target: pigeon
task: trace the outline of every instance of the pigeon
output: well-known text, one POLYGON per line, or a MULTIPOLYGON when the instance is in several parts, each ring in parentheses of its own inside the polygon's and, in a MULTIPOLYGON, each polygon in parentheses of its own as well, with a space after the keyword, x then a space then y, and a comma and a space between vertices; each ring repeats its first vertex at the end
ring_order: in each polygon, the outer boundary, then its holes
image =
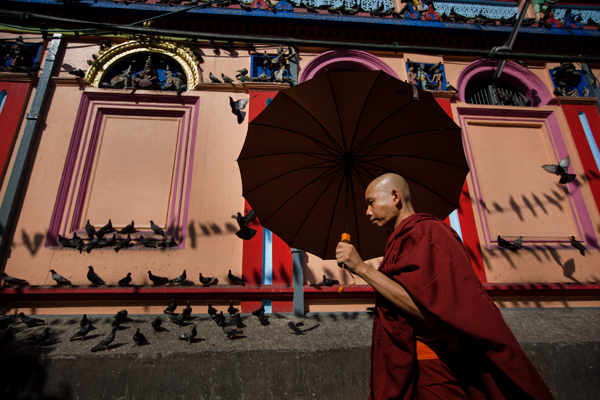
POLYGON ((179 327, 183 326, 184 321, 186 320, 186 316, 183 314, 175 315, 171 314, 170 319, 171 322, 175 324, 179 327))
POLYGON ((86 252, 89 254, 93 248, 97 248, 100 243, 102 240, 102 238, 95 237, 95 238, 90 241, 85 247, 86 252))
POLYGON ((120 241, 116 244, 114 248, 115 252, 117 252, 121 249, 128 247, 129 243, 130 245, 131 239, 130 234, 128 234, 126 238, 120 241))
POLYGON ((11 286, 15 285, 20 286, 24 286, 29 285, 27 281, 25 280, 16 278, 8 275, 4 272, 1 273, 4 283, 5 286, 11 286))
POLYGON ((236 77, 242 76, 246 76, 248 74, 248 70, 247 68, 243 68, 243 69, 235 71, 236 72, 238 72, 238 74, 236 74, 236 77))
POLYGON ((224 82, 230 84, 234 84, 234 80, 230 78, 222 73, 221 74, 222 78, 224 82))
POLYGON ((234 324, 239 328, 244 328, 245 326, 242 320, 241 315, 242 314, 236 313, 233 319, 233 324, 234 324))
POLYGON ((186 270, 184 269, 183 273, 179 276, 169 281, 170 284, 179 284, 181 285, 185 280, 187 275, 186 274, 186 270))
POLYGON ((288 324, 291 330, 292 328, 293 333, 297 335, 301 335, 308 331, 316 329, 321 324, 318 324, 309 328, 304 329, 300 329, 299 326, 303 326, 304 324, 300 322, 301 323, 294 324, 291 320, 288 324))
POLYGON ((117 242, 116 234, 112 234, 114 235, 110 238, 99 243, 97 247, 99 248, 108 247, 115 245, 117 242))
POLYGON ((87 318, 87 316, 88 315, 84 314, 80 322, 80 326, 81 328, 85 327, 88 323, 88 321, 91 325, 91 320, 87 318))
POLYGON ((124 309, 120 311, 113 317, 115 321, 117 321, 119 324, 125 322, 127 319, 128 314, 127 310, 124 309))
POLYGON ((96 232, 96 236, 98 237, 102 237, 107 233, 113 230, 112 223, 110 219, 109 218, 109 222, 99 230, 96 232))
POLYGON ((270 322, 268 320, 269 317, 263 314, 262 313, 259 317, 259 320, 261 324, 261 326, 266 326, 270 325, 270 322))
POLYGON ((576 240, 574 236, 571 236, 571 244, 574 248, 578 249, 581 255, 585 256, 585 252, 586 248, 580 242, 576 240))
POLYGON ((499 246, 510 250, 515 251, 521 248, 522 246, 522 236, 521 236, 512 243, 504 239, 499 235, 498 236, 498 244, 499 246))
POLYGON ((107 352, 109 345, 114 341, 115 335, 116 330, 117 332, 117 327, 113 327, 110 334, 106 335, 99 344, 98 344, 91 349, 92 353, 100 350, 104 348, 107 352))
POLYGON ((189 301, 187 301, 187 305, 185 309, 182 311, 182 315, 185 315, 188 319, 191 316, 192 310, 191 306, 189 301))
POLYGON ((159 315, 151 322, 152 329, 153 328, 155 333, 158 332, 160 332, 161 328, 162 320, 159 315))
POLYGON ((255 235, 257 231, 247 226, 256 219, 256 214, 252 208, 244 217, 239 211, 236 215, 232 215, 232 218, 236 219, 240 229, 235 233, 238 237, 244 240, 248 240, 252 239, 255 235))
POLYGON ((570 156, 567 156, 561 160, 557 165, 547 164, 541 166, 546 171, 553 174, 557 175, 561 177, 559 181, 560 184, 564 184, 572 182, 576 178, 575 174, 568 174, 568 168, 570 164, 570 156))
POLYGON ((74 232, 71 241, 77 250, 81 253, 85 246, 85 245, 82 239, 74 232))
POLYGON ((90 239, 94 238, 95 236, 96 231, 93 225, 91 225, 89 219, 88 219, 86 224, 84 228, 90 239))
POLYGON ((43 345, 43 344, 50 336, 50 328, 46 327, 43 332, 43 333, 35 335, 32 336, 27 339, 29 341, 33 341, 37 342, 38 345, 43 345))
POLYGON ((224 323, 226 319, 225 318, 223 314, 223 311, 221 311, 220 314, 216 314, 213 316, 213 320, 217 323, 216 324, 220 326, 220 325, 224 323))
POLYGON ((52 269, 50 271, 52 274, 52 279, 56 281, 57 283, 57 285, 72 285, 72 283, 67 279, 62 276, 52 269))
POLYGON ((181 340, 187 340, 190 345, 192 341, 196 336, 197 334, 196 328, 196 324, 194 324, 190 332, 180 335, 179 338, 181 340))
POLYGON ((208 304, 207 302, 208 309, 208 313, 210 317, 214 317, 216 315, 217 311, 214 307, 213 308, 210 302, 208 304))
POLYGON ((178 246, 178 243, 175 242, 175 239, 171 237, 171 238, 164 239, 161 241, 160 241, 157 243, 158 247, 162 247, 165 248, 170 247, 174 247, 178 246))
POLYGON ((87 277, 90 282, 92 282, 93 286, 104 285, 105 285, 105 283, 94 271, 92 266, 89 266, 88 269, 87 277))
POLYGON ((209 75, 209 77, 212 83, 224 83, 220 81, 217 77, 212 74, 212 72, 210 72, 209 75))
POLYGON ((32 327, 40 325, 46 325, 46 324, 45 320, 35 318, 26 316, 23 312, 21 312, 17 315, 20 317, 21 322, 27 326, 28 327, 32 327))
POLYGON ((143 345, 146 341, 146 339, 144 335, 140 332, 140 328, 137 328, 136 332, 133 336, 133 341, 135 342, 135 346, 139 346, 143 345))
POLYGON ((227 335, 227 338, 224 340, 229 340, 233 338, 235 334, 243 334, 243 331, 236 329, 236 328, 224 325, 222 325, 223 332, 227 335))
POLYGON ((68 72, 68 73, 75 76, 76 78, 80 78, 82 79, 84 78, 86 74, 85 71, 84 71, 80 69, 74 69, 68 72))
POLYGON ((233 305, 233 301, 234 300, 230 301, 230 305, 227 311, 230 315, 230 317, 232 317, 238 313, 239 313, 239 309, 235 308, 233 305))
POLYGON ((82 326, 78 332, 70 338, 70 341, 74 341, 79 339, 80 337, 82 341, 84 341, 84 337, 90 332, 92 325, 91 326, 91 321, 87 321, 86 325, 82 326))
POLYGON ((339 285, 339 281, 334 279, 328 279, 324 274, 323 276, 323 282, 327 287, 331 287, 334 285, 339 285))
POLYGON ((153 248, 157 248, 157 244, 152 241, 152 240, 144 238, 143 236, 140 236, 141 242, 144 247, 153 248))
POLYGON ((64 249, 65 247, 72 248, 76 248, 75 244, 69 239, 64 237, 59 234, 58 237, 58 243, 62 245, 64 249))
POLYGON ((129 286, 130 282, 132 281, 131 274, 132 273, 128 272, 126 277, 125 277, 118 281, 118 285, 121 286, 129 286))
POLYGON ((260 308, 252 312, 253 315, 259 317, 265 313, 264 304, 262 304, 260 308))
POLYGON ((230 271, 229 269, 228 278, 232 284, 237 285, 245 286, 245 285, 242 279, 235 276, 231 273, 231 269, 230 271))
POLYGON ((10 327, 9 326, 5 333, 1 336, 0 337, 0 348, 4 348, 8 343, 14 340, 14 335, 12 332, 12 328, 10 327))
POLYGON ((134 227, 134 222, 132 219, 132 222, 128 225, 123 228, 116 233, 118 233, 123 234, 136 232, 135 228, 134 227))
POLYGON ((250 99, 251 98, 242 99, 235 101, 233 100, 231 96, 229 96, 230 102, 231 112, 235 115, 237 116, 238 124, 242 124, 245 118, 247 112, 241 111, 245 109, 250 99))
POLYGON ((169 282, 169 279, 165 277, 156 276, 151 273, 151 271, 148 271, 149 277, 149 278, 153 283, 155 285, 163 285, 169 282))
POLYGON ((217 284, 218 283, 218 279, 215 277, 204 277, 203 278, 202 273, 199 274, 199 279, 202 284, 204 287, 208 287, 213 284, 217 284))
POLYGON ((164 231, 157 225, 151 220, 150 222, 151 224, 151 228, 154 232, 155 234, 160 235, 164 237, 164 231))
POLYGON ((172 301, 164 311, 165 314, 173 314, 174 310, 178 307, 177 306, 175 299, 173 297, 172 301))
POLYGON ((512 250, 516 250, 515 251, 521 248, 522 248, 522 236, 518 236, 520 237, 518 238, 513 242, 512 246, 512 250))

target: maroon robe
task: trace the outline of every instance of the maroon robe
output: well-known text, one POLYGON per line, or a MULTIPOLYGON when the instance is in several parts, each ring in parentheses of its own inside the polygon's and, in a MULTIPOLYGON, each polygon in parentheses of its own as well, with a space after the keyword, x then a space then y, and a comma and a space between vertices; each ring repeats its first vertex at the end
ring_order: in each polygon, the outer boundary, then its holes
MULTIPOLYGON (((552 399, 552 395, 534 366, 523 351, 495 305, 487 294, 473 270, 462 242, 454 230, 443 222, 429 214, 419 213, 404 219, 389 238, 379 271, 402 285, 417 305, 429 312, 445 335, 458 337, 460 353, 455 360, 459 365, 459 382, 471 399, 552 399)), ((418 366, 416 356, 415 333, 409 320, 405 319, 389 301, 377 292, 376 299, 376 311, 374 315, 371 357, 370 400, 393 399, 416 399, 415 383, 418 378, 418 366)))

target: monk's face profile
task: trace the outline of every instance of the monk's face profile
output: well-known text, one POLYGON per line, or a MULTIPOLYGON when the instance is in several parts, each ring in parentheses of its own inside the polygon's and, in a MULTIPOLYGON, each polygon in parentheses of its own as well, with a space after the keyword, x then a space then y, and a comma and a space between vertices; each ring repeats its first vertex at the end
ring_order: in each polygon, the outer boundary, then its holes
POLYGON ((410 199, 410 191, 406 182, 400 175, 389 173, 381 176, 373 180, 366 189, 365 196, 367 207, 366 215, 370 218, 371 222, 381 230, 394 230, 402 219, 414 213, 410 199))

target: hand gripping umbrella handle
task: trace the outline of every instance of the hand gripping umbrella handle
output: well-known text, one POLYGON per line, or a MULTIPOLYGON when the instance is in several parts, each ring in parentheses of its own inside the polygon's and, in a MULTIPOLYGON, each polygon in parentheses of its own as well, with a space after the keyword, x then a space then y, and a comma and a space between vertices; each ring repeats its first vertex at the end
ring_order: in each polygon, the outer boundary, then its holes
MULTIPOLYGON (((342 267, 341 265, 342 271, 341 284, 338 290, 339 293, 342 293, 344 291, 344 287, 351 286, 355 285, 355 279, 351 271, 347 269, 346 269, 345 264, 342 263, 342 267), (349 272, 353 280, 353 283, 346 285, 344 285, 344 269, 345 269, 349 272)), ((341 236, 341 241, 345 243, 350 243, 351 235, 347 233, 343 233, 341 236)))

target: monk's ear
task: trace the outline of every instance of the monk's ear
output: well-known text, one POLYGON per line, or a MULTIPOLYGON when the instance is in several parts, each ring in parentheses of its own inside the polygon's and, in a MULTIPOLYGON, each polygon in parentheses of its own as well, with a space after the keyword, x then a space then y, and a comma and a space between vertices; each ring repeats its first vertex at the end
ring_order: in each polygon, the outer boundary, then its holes
POLYGON ((398 190, 394 188, 391 191, 391 197, 394 204, 398 209, 401 209, 403 205, 402 198, 398 190))

